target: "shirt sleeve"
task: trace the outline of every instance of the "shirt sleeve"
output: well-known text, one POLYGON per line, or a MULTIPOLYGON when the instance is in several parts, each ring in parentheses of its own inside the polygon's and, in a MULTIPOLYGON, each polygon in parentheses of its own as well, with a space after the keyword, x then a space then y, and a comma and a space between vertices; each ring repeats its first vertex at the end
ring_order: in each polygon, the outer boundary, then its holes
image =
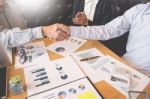
POLYGON ((22 30, 19 28, 10 29, 6 29, 2 31, 1 31, 0 35, 0 39, 2 43, 6 48, 9 47, 15 47, 29 42, 33 40, 43 38, 43 33, 42 35, 41 27, 36 27, 38 28, 32 28, 32 29, 30 28, 22 30))
POLYGON ((121 16, 120 16, 108 23, 104 25, 98 26, 89 26, 85 27, 81 26, 83 27, 75 26, 70 26, 70 30, 71 36, 75 37, 79 37, 85 39, 100 40, 106 40, 120 36, 130 30, 131 26, 132 25, 135 14, 135 12, 137 8, 137 6, 136 6, 132 8, 127 11, 121 16))

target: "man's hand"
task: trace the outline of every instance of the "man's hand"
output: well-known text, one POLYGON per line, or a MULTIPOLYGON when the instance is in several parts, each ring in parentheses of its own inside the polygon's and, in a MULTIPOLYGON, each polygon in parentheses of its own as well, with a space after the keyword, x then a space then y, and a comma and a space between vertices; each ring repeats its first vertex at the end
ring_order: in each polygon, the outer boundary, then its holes
POLYGON ((70 36, 69 32, 69 28, 66 26, 62 24, 53 24, 55 25, 46 26, 42 27, 42 29, 44 36, 46 36, 51 39, 58 41, 61 41, 68 38, 70 36))
POLYGON ((74 17, 73 20, 74 24, 83 25, 88 25, 88 21, 87 17, 84 12, 79 12, 75 15, 75 19, 74 17))
POLYGON ((66 32, 70 37, 70 30, 69 26, 67 26, 63 24, 57 24, 58 29, 64 32, 66 32))

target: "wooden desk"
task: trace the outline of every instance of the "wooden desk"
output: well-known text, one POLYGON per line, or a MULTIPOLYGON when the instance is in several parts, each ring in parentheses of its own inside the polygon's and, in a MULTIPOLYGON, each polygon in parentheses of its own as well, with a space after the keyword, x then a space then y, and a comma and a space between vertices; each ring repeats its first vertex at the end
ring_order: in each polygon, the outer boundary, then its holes
MULTIPOLYGON (((98 90, 103 95, 105 99, 125 99, 125 96, 118 91, 112 87, 107 83, 105 81, 101 81, 99 82, 95 84, 94 84, 98 90)), ((102 53, 107 54, 125 63, 123 60, 111 51, 102 44, 97 41, 88 41, 85 45, 81 47, 78 51, 84 50, 89 48, 93 48, 94 47, 100 50, 102 53)), ((23 79, 23 83, 25 87, 24 89, 24 93, 20 94, 16 96, 13 96, 9 90, 8 95, 8 99, 25 99, 25 98, 27 95, 25 83, 24 74, 22 69, 16 70, 14 69, 14 65, 12 66, 8 69, 8 79, 13 76, 16 75, 21 75, 22 79, 23 79)), ((51 60, 56 60, 54 59, 62 58, 62 56, 60 56, 52 52, 48 51, 49 56, 51 60)), ((52 43, 52 42, 47 39, 44 39, 45 45, 47 46, 52 43)), ((149 93, 150 95, 150 82, 149 85, 143 90, 149 93)), ((138 99, 142 99, 141 97, 138 99)))

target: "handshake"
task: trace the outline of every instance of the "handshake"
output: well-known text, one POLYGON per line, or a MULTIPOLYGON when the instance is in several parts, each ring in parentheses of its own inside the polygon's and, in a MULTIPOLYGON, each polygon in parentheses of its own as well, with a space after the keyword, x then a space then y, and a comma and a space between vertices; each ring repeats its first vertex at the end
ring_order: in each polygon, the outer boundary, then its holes
POLYGON ((43 26, 42 29, 43 35, 47 37, 52 40, 59 41, 61 41, 68 38, 69 36, 70 38, 70 30, 68 26, 61 24, 55 23, 57 24, 55 24, 48 26, 43 26))

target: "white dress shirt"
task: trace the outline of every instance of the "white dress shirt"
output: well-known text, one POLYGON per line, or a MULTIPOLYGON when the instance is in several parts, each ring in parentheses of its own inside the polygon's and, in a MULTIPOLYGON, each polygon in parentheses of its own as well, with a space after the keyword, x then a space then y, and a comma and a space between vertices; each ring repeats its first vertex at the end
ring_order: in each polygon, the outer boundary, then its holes
POLYGON ((19 46, 19 45, 27 43, 33 40, 43 38, 43 35, 41 31, 41 27, 37 27, 37 28, 30 29, 32 28, 22 30, 19 28, 8 29, 4 29, 4 30, 0 32, 0 42, 2 42, 2 44, 6 47, 4 48, 9 48, 19 46))
POLYGON ((140 4, 133 7, 124 13, 124 15, 118 17, 105 25, 97 26, 82 27, 72 26, 70 28, 71 36, 78 37, 86 39, 101 40, 106 40, 117 37, 129 31, 129 35, 126 48, 127 51, 123 57, 126 61, 130 63, 135 68, 139 70, 149 76, 150 76, 150 3, 146 3, 148 4, 140 4))
POLYGON ((96 7, 97 5, 99 0, 85 0, 84 9, 84 11, 87 17, 91 22, 92 20, 93 22, 95 13, 96 7))

